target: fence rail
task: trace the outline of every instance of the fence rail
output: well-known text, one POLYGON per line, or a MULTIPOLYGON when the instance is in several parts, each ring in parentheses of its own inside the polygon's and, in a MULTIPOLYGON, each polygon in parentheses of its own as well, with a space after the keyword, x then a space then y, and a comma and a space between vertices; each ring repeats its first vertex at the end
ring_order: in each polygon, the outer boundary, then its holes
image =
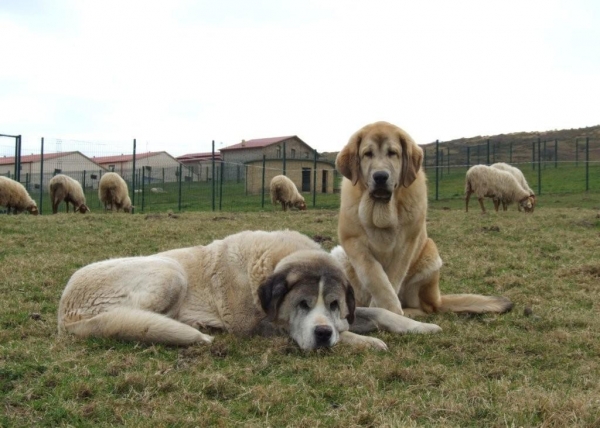
MULTIPOLYGON (((128 184, 135 212, 180 211, 192 210, 217 211, 254 211, 272 209, 269 193, 269 183, 272 176, 284 173, 290 177, 301 177, 302 185, 297 183, 309 207, 324 209, 337 209, 339 205, 339 190, 342 177, 337 173, 332 162, 321 160, 315 151, 314 164, 308 159, 301 168, 296 168, 289 158, 270 159, 264 158, 246 163, 223 162, 213 147, 212 156, 196 164, 182 164, 165 152, 143 153, 136 152, 136 142, 103 143, 55 139, 41 139, 38 151, 30 145, 23 149, 21 137, 0 135, 0 174, 20 181, 38 203, 42 214, 51 213, 48 185, 49 180, 58 173, 69 175, 81 183, 91 211, 103 210, 97 194, 100 178, 108 171, 118 172, 128 184), (122 152, 122 147, 131 147, 128 153, 122 152), (317 160, 327 167, 317 167, 317 160)), ((581 138, 573 140, 534 141, 524 144, 500 143, 487 140, 478 145, 451 147, 440 144, 424 147, 423 166, 428 178, 430 200, 462 198, 464 194, 464 175, 471 165, 505 162, 516 166, 522 170, 531 187, 540 195, 546 193, 575 193, 587 191, 600 191, 600 140, 581 138)))

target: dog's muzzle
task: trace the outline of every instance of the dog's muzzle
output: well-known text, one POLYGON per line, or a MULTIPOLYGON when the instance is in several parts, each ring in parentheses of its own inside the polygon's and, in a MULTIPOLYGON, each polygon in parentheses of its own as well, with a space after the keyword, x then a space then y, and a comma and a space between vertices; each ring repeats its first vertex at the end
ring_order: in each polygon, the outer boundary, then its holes
POLYGON ((315 327, 314 331, 315 339, 315 343, 317 348, 327 347, 330 346, 330 340, 332 336, 333 332, 332 327, 324 325, 320 325, 315 327))
POLYGON ((370 193, 370 195, 373 199, 387 202, 391 199, 392 193, 388 186, 389 173, 382 171, 378 171, 372 174, 374 185, 370 193))

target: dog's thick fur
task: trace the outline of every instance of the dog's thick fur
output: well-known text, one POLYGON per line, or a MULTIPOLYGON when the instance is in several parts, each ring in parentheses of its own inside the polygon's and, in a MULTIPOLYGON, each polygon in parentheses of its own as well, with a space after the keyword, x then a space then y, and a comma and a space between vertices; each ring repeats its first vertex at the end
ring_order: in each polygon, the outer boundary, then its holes
POLYGON ((469 294, 441 295, 439 288, 439 278, 442 262, 435 244, 427 235, 426 225, 427 203, 427 192, 425 175, 421 167, 423 156, 422 150, 405 131, 387 122, 377 122, 366 126, 355 133, 336 158, 336 168, 345 177, 342 184, 338 232, 341 247, 336 247, 332 253, 342 263, 355 290, 357 305, 384 308, 398 314, 416 315, 446 311, 479 313, 488 312, 504 313, 512 308, 512 303, 504 297, 492 297, 469 294))
POLYGON ((306 236, 290 231, 269 232, 255 231, 235 234, 207 245, 167 251, 151 256, 114 259, 88 265, 73 274, 64 291, 59 306, 58 322, 59 332, 68 332, 80 337, 110 337, 126 340, 177 345, 212 342, 213 338, 200 332, 199 328, 213 327, 241 335, 256 333, 271 334, 281 331, 287 332, 302 349, 329 347, 340 341, 354 345, 386 349, 386 345, 378 339, 349 332, 351 322, 358 332, 366 332, 381 328, 398 333, 409 332, 426 333, 440 331, 438 326, 414 321, 380 309, 356 308, 353 291, 342 268, 334 258, 306 236))

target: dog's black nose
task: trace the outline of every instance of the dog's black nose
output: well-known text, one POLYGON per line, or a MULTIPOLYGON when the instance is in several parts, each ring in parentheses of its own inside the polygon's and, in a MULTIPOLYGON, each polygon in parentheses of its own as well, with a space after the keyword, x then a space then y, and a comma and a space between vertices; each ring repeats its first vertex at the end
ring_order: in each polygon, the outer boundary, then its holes
POLYGON ((375 182, 376 185, 385 185, 389 177, 388 173, 384 171, 378 171, 373 174, 373 178, 375 182))
POLYGON ((329 346, 329 341, 333 333, 332 327, 328 326, 320 325, 315 327, 314 332, 317 346, 329 346))

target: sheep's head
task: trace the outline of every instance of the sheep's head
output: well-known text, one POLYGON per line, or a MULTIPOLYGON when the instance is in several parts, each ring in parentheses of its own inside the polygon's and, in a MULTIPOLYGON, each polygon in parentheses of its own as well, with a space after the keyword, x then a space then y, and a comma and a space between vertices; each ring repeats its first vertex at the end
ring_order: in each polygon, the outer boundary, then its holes
POLYGON ((299 201, 294 204, 294 206, 299 210, 306 210, 306 203, 303 201, 299 201))
POLYGON ((87 205, 83 204, 81 204, 77 209, 76 211, 79 211, 80 213, 85 214, 87 212, 91 212, 91 211, 87 205))
POLYGON ((34 215, 38 215, 39 213, 37 206, 34 204, 27 207, 27 211, 31 214, 34 215))
POLYGON ((519 201, 520 206, 522 207, 524 211, 528 213, 532 213, 534 210, 535 201, 535 197, 533 196, 529 196, 519 201))

